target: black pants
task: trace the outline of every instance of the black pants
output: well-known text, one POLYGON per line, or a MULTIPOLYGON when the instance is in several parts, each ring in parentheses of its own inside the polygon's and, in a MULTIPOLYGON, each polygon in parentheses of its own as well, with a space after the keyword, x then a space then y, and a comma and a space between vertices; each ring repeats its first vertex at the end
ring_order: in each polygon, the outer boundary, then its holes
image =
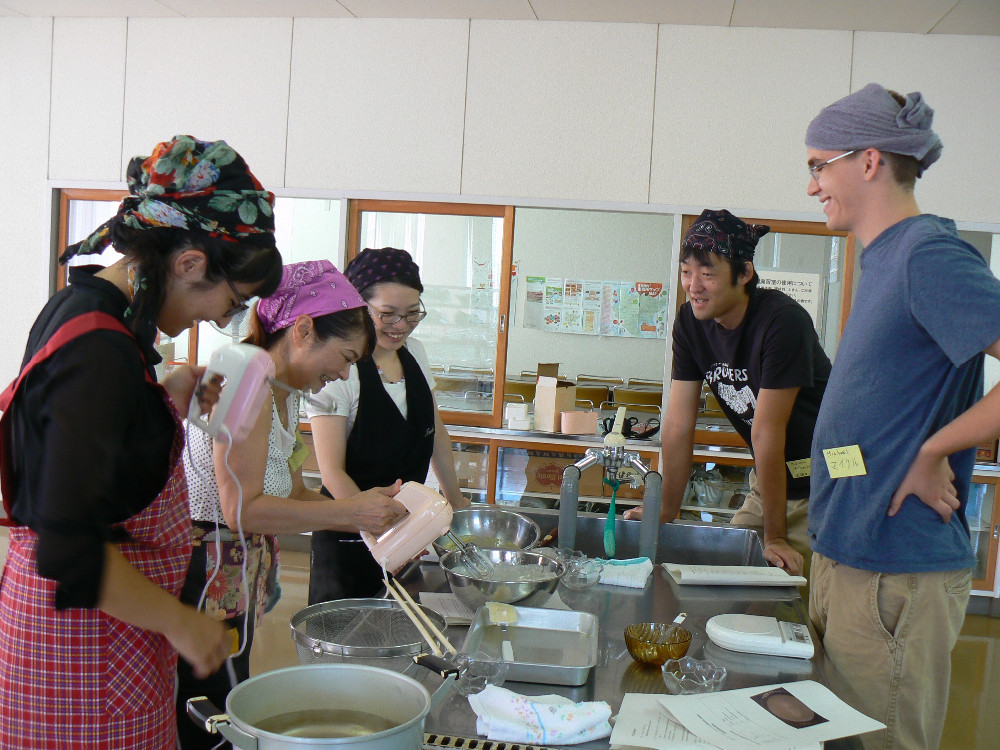
MULTIPOLYGON (((237 684, 248 679, 250 674, 250 656, 254 627, 255 607, 250 602, 250 617, 246 619, 247 630, 244 634, 244 617, 240 616, 224 621, 228 625, 238 631, 241 643, 245 640, 245 646, 241 655, 224 663, 220 669, 203 679, 195 678, 190 665, 182 658, 178 658, 178 687, 176 709, 179 741, 182 750, 210 750, 218 746, 224 739, 221 735, 210 734, 186 715, 186 703, 189 698, 203 696, 209 698, 220 710, 225 711, 225 701, 231 689, 237 684), (231 663, 235 678, 235 684, 228 671, 231 663)), ((182 602, 196 605, 206 582, 206 547, 197 545, 193 550, 192 558, 180 597, 182 602)), ((230 743, 226 742, 220 747, 231 748, 230 743)))
POLYGON ((347 598, 366 598, 376 596, 383 588, 382 570, 358 534, 328 531, 312 532, 309 592, 308 601, 310 605, 321 602, 347 598))

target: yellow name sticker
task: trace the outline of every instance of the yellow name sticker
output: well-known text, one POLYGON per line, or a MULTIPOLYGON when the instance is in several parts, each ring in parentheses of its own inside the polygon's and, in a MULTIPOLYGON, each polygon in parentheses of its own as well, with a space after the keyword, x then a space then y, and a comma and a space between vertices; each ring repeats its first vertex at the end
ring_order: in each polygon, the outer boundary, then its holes
POLYGON ((831 478, 838 478, 867 475, 866 469, 859 445, 850 445, 841 447, 824 449, 823 452, 831 478))
POLYGON ((811 476, 811 458, 805 458, 803 459, 795 460, 786 462, 786 464, 790 473, 793 478, 799 478, 811 476))
POLYGON ((311 452, 304 440, 298 428, 295 435, 295 442, 293 450, 288 460, 289 467, 290 471, 294 472, 301 468, 305 461, 309 456, 311 452))

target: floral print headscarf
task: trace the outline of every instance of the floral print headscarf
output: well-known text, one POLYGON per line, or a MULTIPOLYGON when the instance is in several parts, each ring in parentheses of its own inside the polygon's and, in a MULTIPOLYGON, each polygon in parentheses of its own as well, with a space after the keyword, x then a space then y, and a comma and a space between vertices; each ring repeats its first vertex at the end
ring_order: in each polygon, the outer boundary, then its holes
POLYGON ((85 239, 67 248, 59 260, 64 263, 73 256, 103 252, 111 241, 110 226, 116 219, 135 229, 175 227, 219 239, 270 247, 275 247, 273 210, 274 195, 264 189, 238 153, 222 140, 212 142, 200 141, 188 135, 178 135, 169 141, 158 143, 149 157, 135 156, 126 171, 130 195, 123 200, 115 217, 101 226, 85 239))

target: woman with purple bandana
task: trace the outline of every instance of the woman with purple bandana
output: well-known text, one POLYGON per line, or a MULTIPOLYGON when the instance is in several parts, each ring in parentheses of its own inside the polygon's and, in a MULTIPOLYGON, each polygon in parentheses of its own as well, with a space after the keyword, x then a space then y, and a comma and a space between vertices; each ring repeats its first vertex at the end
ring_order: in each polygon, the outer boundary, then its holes
MULTIPOLYGON (((407 512, 392 497, 400 486, 380 487, 335 501, 305 488, 300 467, 308 453, 298 433, 299 395, 275 387, 246 441, 232 445, 215 442, 202 430, 188 429, 185 458, 191 515, 194 522, 194 550, 181 598, 194 605, 204 599, 204 609, 240 635, 240 650, 224 667, 205 679, 196 679, 187 663, 179 664, 177 708, 182 748, 214 748, 219 739, 207 734, 184 716, 187 698, 205 695, 221 706, 233 685, 249 677, 249 659, 253 632, 275 591, 277 574, 276 534, 324 530, 382 533, 407 512), (239 537, 240 529, 245 533, 246 555, 239 537)), ((276 380, 298 390, 319 390, 326 383, 346 378, 351 365, 366 354, 374 337, 365 302, 344 276, 328 260, 286 265, 277 292, 259 301, 251 315, 251 332, 245 342, 265 349, 274 361, 276 380)))

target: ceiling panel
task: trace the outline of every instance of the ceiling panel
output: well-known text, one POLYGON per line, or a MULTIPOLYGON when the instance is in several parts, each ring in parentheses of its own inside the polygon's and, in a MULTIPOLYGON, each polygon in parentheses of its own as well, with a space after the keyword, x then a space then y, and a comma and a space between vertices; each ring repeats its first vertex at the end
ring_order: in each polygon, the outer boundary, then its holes
POLYGON ((26 16, 51 17, 55 16, 70 17, 174 17, 178 14, 155 0, 0 0, 0 7, 4 7, 26 16))
POLYGON ((711 25, 728 26, 733 8, 734 0, 531 0, 531 5, 539 20, 654 23, 711 25))
POLYGON ((732 26, 752 27, 830 29, 927 33, 948 11, 957 0, 883 0, 877 3, 870 0, 736 0, 732 26))
POLYGON ((193 17, 351 17, 351 13, 335 0, 160 0, 161 3, 183 16, 193 17))
POLYGON ((358 17, 375 18, 431 18, 452 19, 535 20, 529 0, 339 0, 340 3, 358 17))
POLYGON ((1000 3, 995 0, 962 0, 932 29, 930 33, 951 34, 965 34, 1000 35, 1000 3))

